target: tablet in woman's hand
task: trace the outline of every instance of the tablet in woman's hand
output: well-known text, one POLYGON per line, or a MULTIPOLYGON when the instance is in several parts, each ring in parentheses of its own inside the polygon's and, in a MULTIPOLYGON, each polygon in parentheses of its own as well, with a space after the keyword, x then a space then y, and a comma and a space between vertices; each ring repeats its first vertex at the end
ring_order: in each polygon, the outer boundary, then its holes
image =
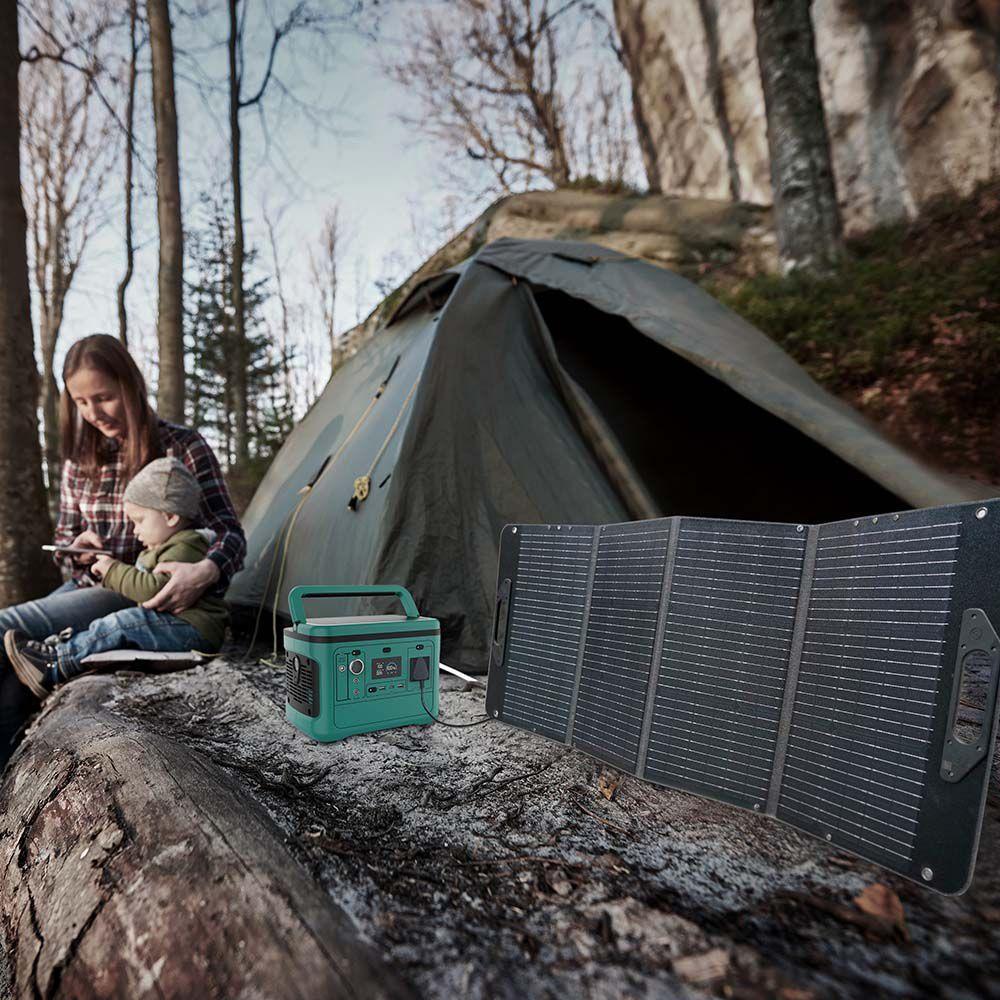
POLYGON ((60 554, 91 554, 96 556, 101 555, 113 555, 110 550, 80 546, 60 546, 47 544, 42 546, 43 550, 60 554))

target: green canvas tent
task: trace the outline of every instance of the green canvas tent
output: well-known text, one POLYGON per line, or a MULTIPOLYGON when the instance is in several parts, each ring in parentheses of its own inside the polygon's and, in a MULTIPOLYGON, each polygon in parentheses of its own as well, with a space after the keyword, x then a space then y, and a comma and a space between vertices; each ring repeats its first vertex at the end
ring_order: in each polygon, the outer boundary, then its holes
POLYGON ((287 591, 295 584, 401 583, 411 589, 422 612, 441 619, 445 661, 479 673, 487 669, 500 531, 506 522, 596 523, 672 514, 810 522, 974 499, 992 494, 988 486, 944 475, 904 452, 856 412, 821 388, 778 345, 677 274, 592 244, 503 239, 484 247, 461 264, 421 284, 398 307, 385 328, 343 365, 280 450, 245 515, 248 561, 227 595, 236 606, 287 609, 287 591), (370 476, 368 498, 351 504, 357 478, 370 476))

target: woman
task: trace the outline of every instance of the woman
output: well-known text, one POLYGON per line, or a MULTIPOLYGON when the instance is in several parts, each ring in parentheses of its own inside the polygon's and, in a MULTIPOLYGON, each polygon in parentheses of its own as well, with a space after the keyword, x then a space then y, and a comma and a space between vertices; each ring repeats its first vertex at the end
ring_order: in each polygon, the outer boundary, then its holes
MULTIPOLYGON (((142 548, 124 511, 123 493, 130 479, 152 459, 169 455, 182 460, 201 487, 201 520, 216 536, 204 559, 195 563, 160 563, 156 571, 170 573, 170 582, 143 607, 175 614, 193 605, 203 593, 222 596, 232 575, 242 567, 246 541, 214 453, 199 432, 159 419, 148 403, 145 382, 132 357, 118 340, 108 335, 94 334, 73 344, 64 361, 60 419, 63 466, 55 544, 109 550, 116 559, 133 564, 142 548)), ((126 598, 97 586, 88 568, 97 556, 86 554, 71 557, 71 579, 46 597, 0 611, 0 634, 12 628, 40 641, 66 628, 83 630, 94 620, 134 604, 126 598)), ((38 699, 19 683, 5 656, 0 652, 0 770, 6 764, 24 722, 38 706, 38 699)))

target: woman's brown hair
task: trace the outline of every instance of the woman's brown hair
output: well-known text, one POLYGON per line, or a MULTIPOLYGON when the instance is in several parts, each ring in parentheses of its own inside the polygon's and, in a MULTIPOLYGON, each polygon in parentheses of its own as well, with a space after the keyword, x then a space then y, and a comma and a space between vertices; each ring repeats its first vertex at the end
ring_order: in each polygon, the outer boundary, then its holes
POLYGON ((125 477, 130 478, 149 462, 162 454, 156 414, 148 402, 146 385, 143 376, 126 348, 115 338, 106 334, 92 334, 74 343, 67 353, 63 367, 63 385, 60 408, 61 449, 63 457, 76 462, 87 476, 93 478, 102 464, 107 460, 109 451, 105 437, 82 417, 66 386, 67 380, 83 369, 94 370, 114 380, 121 391, 124 415, 124 424, 121 446, 125 477))

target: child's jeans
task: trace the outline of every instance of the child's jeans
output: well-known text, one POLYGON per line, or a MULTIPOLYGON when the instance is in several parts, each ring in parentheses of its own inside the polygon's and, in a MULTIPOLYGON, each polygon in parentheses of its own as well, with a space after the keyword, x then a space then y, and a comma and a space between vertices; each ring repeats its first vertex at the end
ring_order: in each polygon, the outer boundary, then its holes
POLYGON ((175 615, 149 610, 140 606, 133 606, 106 615, 91 622, 88 628, 75 634, 67 641, 57 645, 58 662, 48 680, 54 683, 62 683, 87 670, 80 662, 89 655, 113 650, 132 649, 162 652, 177 652, 194 650, 205 646, 202 636, 192 625, 175 615))

